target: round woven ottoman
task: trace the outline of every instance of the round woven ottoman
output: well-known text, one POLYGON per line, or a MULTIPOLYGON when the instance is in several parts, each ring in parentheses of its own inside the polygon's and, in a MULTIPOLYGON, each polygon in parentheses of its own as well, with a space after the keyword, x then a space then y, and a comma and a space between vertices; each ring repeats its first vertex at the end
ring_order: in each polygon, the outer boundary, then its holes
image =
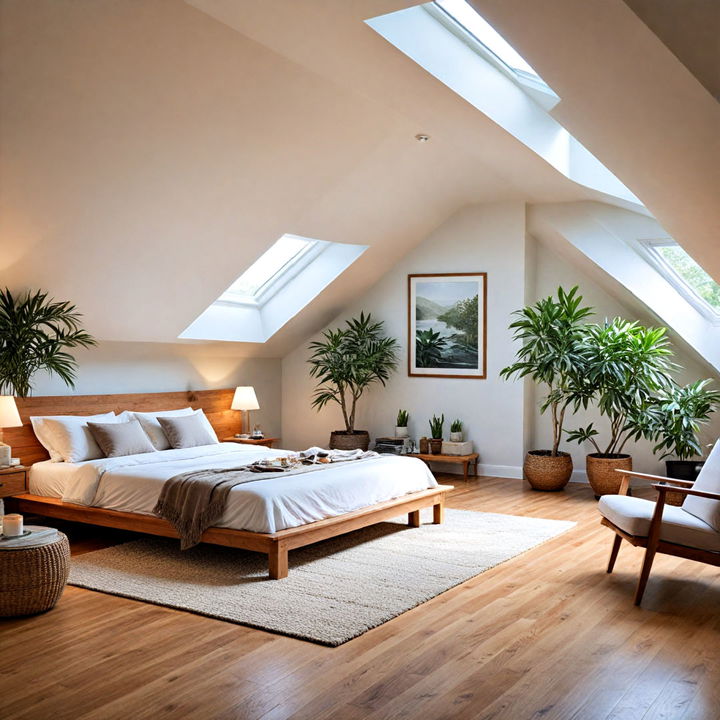
POLYGON ((53 608, 62 594, 68 578, 70 554, 68 539, 63 533, 57 532, 52 541, 38 546, 0 549, 0 617, 16 616, 37 614, 53 608))

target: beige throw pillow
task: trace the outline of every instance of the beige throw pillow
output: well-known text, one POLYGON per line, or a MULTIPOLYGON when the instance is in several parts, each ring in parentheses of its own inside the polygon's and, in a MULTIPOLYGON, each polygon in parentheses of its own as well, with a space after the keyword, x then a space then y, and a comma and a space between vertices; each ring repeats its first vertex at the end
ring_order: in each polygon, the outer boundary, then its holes
POLYGON ((204 416, 194 414, 185 416, 171 417, 158 417, 157 419, 170 445, 174 449, 195 447, 205 445, 215 444, 216 440, 210 434, 204 421, 204 416))
POLYGON ((115 457, 154 452, 155 448, 137 420, 127 422, 106 424, 102 423, 88 422, 87 425, 97 444, 107 457, 115 457))

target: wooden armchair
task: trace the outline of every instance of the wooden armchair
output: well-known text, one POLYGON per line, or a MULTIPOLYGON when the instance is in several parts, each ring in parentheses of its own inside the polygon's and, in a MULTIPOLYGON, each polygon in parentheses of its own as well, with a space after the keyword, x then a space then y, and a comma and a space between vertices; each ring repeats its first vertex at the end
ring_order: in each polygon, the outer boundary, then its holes
POLYGON ((624 475, 618 495, 604 495, 599 502, 599 511, 603 516, 601 523, 616 532, 607 571, 612 572, 623 539, 635 546, 647 548, 635 597, 635 605, 640 606, 656 552, 662 553, 720 566, 720 440, 715 445, 695 483, 618 469, 624 475), (655 502, 627 496, 632 476, 649 479, 659 494, 655 502), (666 504, 667 491, 682 493, 686 497, 681 508, 666 504))

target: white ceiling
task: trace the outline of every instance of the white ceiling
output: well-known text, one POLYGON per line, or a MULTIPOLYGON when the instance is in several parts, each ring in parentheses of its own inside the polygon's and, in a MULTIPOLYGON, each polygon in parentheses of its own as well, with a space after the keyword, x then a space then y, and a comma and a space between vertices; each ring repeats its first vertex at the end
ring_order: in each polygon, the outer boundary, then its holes
MULTIPOLYGON (((175 0, 119 1, 35 0, 32 4, 2 0, 0 31, 3 163, 0 172, 0 282, 15 288, 43 287, 78 304, 92 333, 106 340, 170 342, 283 232, 327 240, 371 245, 357 263, 264 345, 238 345, 238 353, 282 356, 329 320, 461 205, 514 198, 536 203, 602 198, 570 181, 379 37, 362 20, 412 3, 381 0, 330 2, 323 0, 194 0, 193 6, 175 0), (432 135, 429 144, 413 140, 419 131, 432 135)), ((581 45, 594 28, 572 25, 578 15, 571 0, 548 0, 558 6, 552 23, 527 0, 475 3, 564 99, 554 115, 654 210, 660 221, 690 250, 705 247, 717 208, 709 206, 708 116, 701 86, 620 0, 586 3, 609 8, 610 19, 621 22, 611 51, 638 60, 635 38, 654 63, 660 55, 661 75, 643 60, 643 77, 653 90, 635 95, 637 78, 618 77, 618 65, 597 69, 597 42, 581 45), (670 89, 690 101, 691 119, 675 104, 662 101, 670 73, 670 89), (599 100, 585 88, 584 72, 600 90, 599 100), (513 16, 529 14, 526 28, 513 16)))

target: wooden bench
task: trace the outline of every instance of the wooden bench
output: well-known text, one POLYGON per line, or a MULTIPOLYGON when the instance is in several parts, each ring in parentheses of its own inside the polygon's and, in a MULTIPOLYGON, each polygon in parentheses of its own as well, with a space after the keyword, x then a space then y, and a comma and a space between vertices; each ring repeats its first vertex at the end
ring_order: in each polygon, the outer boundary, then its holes
POLYGON ((477 471, 478 453, 474 453, 466 455, 427 454, 423 453, 409 453, 407 457, 415 457, 420 459, 427 463, 436 462, 462 464, 464 473, 464 479, 467 479, 469 475, 469 466, 473 464, 473 475, 477 477, 477 471))

